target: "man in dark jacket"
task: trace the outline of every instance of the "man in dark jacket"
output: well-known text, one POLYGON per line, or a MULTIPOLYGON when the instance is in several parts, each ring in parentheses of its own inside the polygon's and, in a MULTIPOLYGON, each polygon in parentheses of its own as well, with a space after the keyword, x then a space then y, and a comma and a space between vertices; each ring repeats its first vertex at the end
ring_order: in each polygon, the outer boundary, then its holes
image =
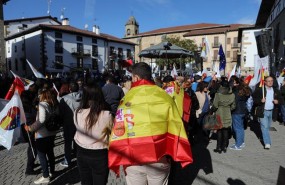
POLYGON ((75 146, 75 142, 74 144, 73 140, 76 130, 73 119, 73 116, 74 112, 79 106, 81 98, 81 94, 79 91, 79 87, 77 83, 73 82, 72 81, 69 85, 69 89, 70 93, 64 96, 60 99, 60 105, 59 103, 60 112, 62 113, 63 121, 63 125, 64 143, 65 141, 64 147, 65 159, 59 164, 62 166, 67 167, 69 166, 71 162, 72 145, 73 143, 73 149, 75 146))
POLYGON ((263 138, 264 146, 265 149, 270 149, 271 145, 271 141, 269 131, 272 121, 272 116, 275 115, 274 112, 278 111, 277 106, 279 104, 284 104, 283 101, 280 91, 276 88, 273 87, 273 77, 269 76, 265 78, 265 86, 261 87, 257 87, 252 95, 255 107, 255 115, 260 118, 261 129, 263 138))
POLYGON ((109 75, 108 77, 107 75, 106 83, 102 89, 105 99, 105 100, 111 107, 111 112, 113 116, 115 116, 117 109, 118 106, 120 101, 124 96, 124 92, 123 92, 122 88, 115 84, 115 80, 113 76, 109 75))

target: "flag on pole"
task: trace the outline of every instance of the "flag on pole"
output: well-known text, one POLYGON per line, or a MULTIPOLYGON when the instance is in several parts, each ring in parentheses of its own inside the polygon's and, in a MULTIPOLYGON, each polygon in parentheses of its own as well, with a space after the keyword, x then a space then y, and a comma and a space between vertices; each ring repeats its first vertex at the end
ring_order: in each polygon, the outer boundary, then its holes
POLYGON ((0 144, 2 145, 9 150, 11 147, 17 140, 20 136, 21 129, 20 125, 26 122, 26 120, 21 100, 19 95, 16 91, 13 96, 12 98, 6 105, 0 113, 0 144))
POLYGON ((241 66, 239 66, 237 70, 237 74, 236 72, 237 76, 238 77, 240 78, 241 76, 241 66))
POLYGON ((226 66, 226 59, 223 49, 222 45, 220 45, 219 50, 219 58, 220 62, 219 66, 219 70, 225 70, 226 66))
POLYGON ((262 66, 261 73, 260 83, 259 87, 263 87, 264 85, 264 76, 265 70, 262 66))
POLYGON ((229 81, 232 75, 233 77, 236 73, 236 63, 230 74, 229 75, 228 79, 229 81))
POLYGON ((248 85, 249 83, 250 85, 250 82, 253 77, 254 76, 250 75, 248 76, 244 79, 244 83, 248 85))
POLYGON ((28 90, 31 85, 34 84, 34 81, 21 77, 16 74, 12 71, 11 70, 9 71, 13 74, 14 78, 20 78, 24 85, 25 90, 28 90))
POLYGON ((173 67, 173 68, 171 72, 171 76, 175 79, 178 75, 174 64, 173 67))
POLYGON ((215 65, 214 71, 216 74, 214 75, 218 78, 220 78, 221 77, 219 67, 218 65, 215 65))
POLYGON ((27 59, 26 60, 30 67, 36 77, 37 78, 41 78, 46 79, 44 75, 39 72, 27 59))
POLYGON ((207 58, 209 56, 210 52, 209 42, 208 41, 207 37, 206 35, 202 44, 202 48, 201 55, 199 55, 203 58, 207 58))
POLYGON ((10 100, 13 96, 16 90, 18 93, 19 94, 23 93, 21 92, 25 90, 24 84, 20 78, 16 77, 13 82, 5 97, 6 100, 10 100))

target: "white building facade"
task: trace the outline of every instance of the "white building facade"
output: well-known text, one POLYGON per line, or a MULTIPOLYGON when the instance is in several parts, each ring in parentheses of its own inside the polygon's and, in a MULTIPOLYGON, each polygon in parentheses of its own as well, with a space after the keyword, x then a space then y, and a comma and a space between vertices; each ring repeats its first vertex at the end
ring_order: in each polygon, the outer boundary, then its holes
POLYGON ((67 21, 64 25, 45 25, 41 24, 6 37, 6 54, 7 70, 11 70, 17 74, 23 76, 28 76, 33 73, 27 64, 26 59, 30 61, 38 70, 44 74, 50 74, 88 70, 91 72, 101 72, 108 69, 124 69, 127 60, 131 60, 133 56, 135 44, 131 42, 106 34, 100 33, 98 27, 94 27, 93 31, 83 30, 70 26, 69 26, 67 21))

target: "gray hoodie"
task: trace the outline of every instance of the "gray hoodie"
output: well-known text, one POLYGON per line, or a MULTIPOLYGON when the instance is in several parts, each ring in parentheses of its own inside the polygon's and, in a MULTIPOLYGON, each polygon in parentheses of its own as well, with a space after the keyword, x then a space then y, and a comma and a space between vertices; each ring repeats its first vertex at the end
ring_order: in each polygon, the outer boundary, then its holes
POLYGON ((64 96, 60 99, 60 103, 59 105, 61 114, 63 118, 63 126, 66 126, 71 124, 74 125, 73 116, 74 111, 78 108, 82 97, 81 93, 77 92, 73 92, 64 96))

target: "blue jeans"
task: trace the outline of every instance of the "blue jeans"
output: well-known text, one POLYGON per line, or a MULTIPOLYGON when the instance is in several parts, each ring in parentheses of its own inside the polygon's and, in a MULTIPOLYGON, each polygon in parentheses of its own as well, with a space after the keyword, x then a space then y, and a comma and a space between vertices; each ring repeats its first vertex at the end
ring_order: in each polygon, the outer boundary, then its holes
POLYGON ((54 144, 55 136, 50 136, 48 137, 36 139, 36 144, 37 152, 40 163, 42 169, 43 175, 45 178, 49 177, 49 172, 52 173, 56 172, 55 171, 55 157, 53 149, 54 148, 54 144), (50 170, 48 169, 48 165, 49 163, 50 170))
POLYGON ((285 122, 285 105, 280 105, 282 117, 282 121, 285 122))
POLYGON ((272 111, 273 113, 272 109, 271 111, 264 110, 264 117, 262 118, 260 118, 261 129, 262 133, 263 139, 264 144, 270 144, 271 146, 271 141, 270 137, 269 130, 271 126, 272 118, 272 111))
POLYGON ((232 126, 235 133, 236 139, 236 143, 234 144, 238 147, 240 147, 244 142, 244 135, 245 137, 244 130, 244 120, 245 114, 232 114, 232 122, 233 122, 232 126))

